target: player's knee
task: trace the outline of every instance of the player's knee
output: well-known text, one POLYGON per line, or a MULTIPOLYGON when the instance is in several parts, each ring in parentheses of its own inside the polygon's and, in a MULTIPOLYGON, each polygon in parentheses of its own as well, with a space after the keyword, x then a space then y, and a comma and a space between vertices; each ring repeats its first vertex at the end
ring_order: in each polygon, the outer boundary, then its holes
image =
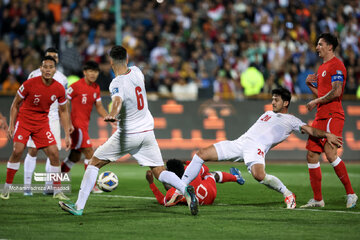
POLYGON ((314 152, 310 151, 308 151, 307 154, 307 162, 310 163, 317 163, 319 159, 319 153, 314 152))
POLYGON ((38 150, 35 148, 28 148, 28 154, 33 157, 36 157, 37 153, 38 150))
POLYGON ((208 154, 206 149, 202 149, 198 150, 196 154, 198 155, 198 158, 199 156, 202 160, 206 161, 210 160, 208 158, 208 154))

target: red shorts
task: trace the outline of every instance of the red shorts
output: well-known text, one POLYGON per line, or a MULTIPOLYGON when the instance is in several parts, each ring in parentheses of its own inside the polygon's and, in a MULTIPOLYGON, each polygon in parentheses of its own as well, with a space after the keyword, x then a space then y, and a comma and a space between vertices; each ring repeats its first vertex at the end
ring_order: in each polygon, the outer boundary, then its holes
MULTIPOLYGON (((329 118, 327 119, 315 119, 312 124, 312 127, 328 132, 340 137, 342 136, 343 128, 344 124, 344 120, 339 118, 329 118)), ((324 138, 318 138, 311 136, 309 136, 306 147, 306 149, 315 152, 324 152, 324 146, 328 139, 324 138)))
POLYGON ((92 147, 89 135, 87 129, 81 128, 75 128, 72 134, 71 133, 72 144, 71 149, 76 149, 87 148, 92 147))
POLYGON ((26 145, 30 135, 37 149, 46 147, 52 145, 56 145, 56 141, 50 129, 49 123, 41 126, 31 126, 21 123, 21 121, 17 121, 15 125, 15 129, 13 141, 16 142, 20 142, 26 145))

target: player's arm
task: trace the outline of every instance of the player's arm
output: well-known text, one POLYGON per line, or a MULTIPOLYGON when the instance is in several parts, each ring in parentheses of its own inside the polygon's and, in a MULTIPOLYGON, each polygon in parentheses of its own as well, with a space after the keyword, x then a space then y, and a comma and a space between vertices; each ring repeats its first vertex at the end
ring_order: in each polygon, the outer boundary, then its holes
POLYGON ((318 104, 322 104, 330 102, 337 98, 341 96, 342 92, 342 88, 343 82, 341 81, 333 81, 332 84, 332 88, 328 93, 323 96, 319 98, 317 98, 309 102, 307 105, 308 110, 310 111, 318 104))
POLYGON ((309 74, 306 79, 306 84, 312 92, 314 94, 317 96, 318 95, 318 91, 316 86, 314 85, 317 84, 317 74, 313 73, 315 74, 309 74))
MULTIPOLYGON (((74 130, 74 127, 71 120, 71 106, 69 98, 68 100, 65 105, 66 105, 66 110, 68 113, 69 118, 68 116, 69 121, 68 119, 69 123, 69 131, 70 135, 74 130)), ((60 108, 59 110, 59 116, 60 114, 60 108)))
POLYGON ((62 104, 59 104, 59 112, 62 126, 63 126, 65 134, 66 151, 67 150, 69 150, 71 145, 70 132, 70 121, 69 112, 67 108, 66 103, 62 104))
POLYGON ((342 145, 342 138, 335 135, 331 133, 318 129, 312 127, 308 125, 305 125, 301 126, 301 131, 302 133, 306 133, 312 136, 319 138, 327 138, 327 142, 333 147, 335 146, 337 147, 341 147, 342 145))
POLYGON ((164 199, 165 197, 156 186, 155 184, 154 184, 152 171, 148 170, 146 173, 146 178, 149 184, 149 186, 157 200, 159 204, 164 205, 164 199))
POLYGON ((116 117, 120 112, 122 104, 122 99, 118 96, 113 96, 112 99, 112 106, 111 110, 109 114, 105 116, 104 121, 114 122, 117 121, 116 117))
POLYGON ((15 123, 20 106, 23 100, 18 93, 17 93, 12 103, 10 111, 10 119, 9 121, 8 136, 10 140, 13 136, 15 128, 15 123))
POLYGON ((97 100, 95 104, 96 108, 96 109, 98 113, 101 117, 105 118, 108 114, 104 107, 103 106, 102 102, 103 101, 99 100, 98 101, 97 100))

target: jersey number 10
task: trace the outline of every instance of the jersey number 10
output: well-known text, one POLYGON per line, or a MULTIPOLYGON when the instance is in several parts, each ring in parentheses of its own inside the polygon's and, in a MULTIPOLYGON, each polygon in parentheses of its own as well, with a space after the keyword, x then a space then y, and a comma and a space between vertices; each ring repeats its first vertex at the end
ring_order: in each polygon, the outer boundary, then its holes
POLYGON ((141 87, 137 86, 135 89, 135 92, 137 100, 137 106, 138 110, 142 110, 144 107, 144 99, 142 94, 141 93, 142 90, 141 87))

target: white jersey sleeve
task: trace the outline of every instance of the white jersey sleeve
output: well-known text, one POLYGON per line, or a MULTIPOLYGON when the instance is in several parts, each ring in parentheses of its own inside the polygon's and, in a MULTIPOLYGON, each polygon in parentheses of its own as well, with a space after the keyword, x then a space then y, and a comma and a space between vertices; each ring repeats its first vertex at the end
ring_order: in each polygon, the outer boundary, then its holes
POLYGON ((109 87, 110 92, 112 97, 119 96, 122 100, 122 104, 120 113, 118 119, 120 120, 118 124, 120 131, 127 133, 137 133, 146 131, 153 130, 154 126, 154 120, 148 108, 148 104, 145 87, 144 80, 144 76, 140 69, 135 66, 129 68, 128 72, 113 79, 109 87))

